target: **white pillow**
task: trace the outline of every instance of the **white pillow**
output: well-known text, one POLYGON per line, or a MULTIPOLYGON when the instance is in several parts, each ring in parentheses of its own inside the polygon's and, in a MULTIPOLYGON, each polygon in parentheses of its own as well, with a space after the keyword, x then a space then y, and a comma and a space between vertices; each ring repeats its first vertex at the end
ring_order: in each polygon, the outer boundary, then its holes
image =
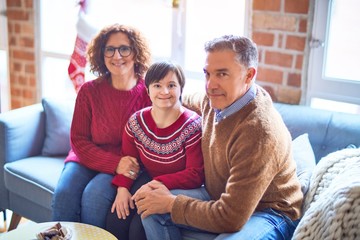
POLYGON ((301 189, 304 195, 305 196, 309 188, 309 184, 312 173, 314 168, 316 164, 315 157, 313 150, 309 141, 308 134, 306 133, 299 136, 293 140, 293 154, 297 167, 297 168, 296 172, 298 177, 301 184, 301 189))

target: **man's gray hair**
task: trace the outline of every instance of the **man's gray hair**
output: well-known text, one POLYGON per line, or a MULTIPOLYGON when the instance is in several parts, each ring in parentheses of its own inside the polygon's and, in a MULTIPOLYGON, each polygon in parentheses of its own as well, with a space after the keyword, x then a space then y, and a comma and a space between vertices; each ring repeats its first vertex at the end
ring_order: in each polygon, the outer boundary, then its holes
POLYGON ((228 35, 224 35, 224 36, 216 38, 205 43, 204 47, 206 52, 209 52, 225 50, 231 50, 235 52, 238 60, 242 64, 248 68, 252 67, 256 69, 258 65, 258 52, 256 44, 250 39, 245 37, 240 36, 228 35))

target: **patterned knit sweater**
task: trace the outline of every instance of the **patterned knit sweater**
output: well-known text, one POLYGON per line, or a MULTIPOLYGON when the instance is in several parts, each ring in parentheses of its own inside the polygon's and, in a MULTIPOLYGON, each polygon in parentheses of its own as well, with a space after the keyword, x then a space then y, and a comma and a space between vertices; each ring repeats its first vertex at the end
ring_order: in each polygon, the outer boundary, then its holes
POLYGON ((113 88, 108 80, 102 79, 97 79, 83 84, 77 96, 70 134, 72 148, 64 162, 72 161, 77 162, 89 168, 100 172, 113 174, 121 158, 122 135, 125 124, 131 115, 138 110, 151 105, 143 79, 139 80, 137 85, 132 89, 128 91, 123 91, 113 88))
MULTIPOLYGON (((201 148, 201 118, 196 113, 186 109, 174 123, 165 128, 158 128, 151 115, 151 106, 135 113, 129 120, 125 128, 123 139, 123 155, 127 155, 132 156, 140 160, 142 165, 152 178, 161 182, 169 189, 188 189, 200 187, 204 182, 204 177, 203 160, 201 148)), ((113 180, 113 184, 130 189, 134 181, 123 175, 116 175, 113 180)))
POLYGON ((175 223, 189 225, 212 232, 218 233, 239 231, 255 211, 270 208, 281 211, 294 220, 299 218, 303 197, 299 181, 296 176, 296 164, 293 159, 291 145, 291 137, 280 115, 273 106, 270 96, 265 90, 258 86, 255 99, 239 111, 219 122, 215 122, 214 110, 210 108, 208 98, 203 97, 201 102, 197 97, 183 98, 184 105, 193 109, 200 109, 203 117, 203 134, 202 145, 204 157, 205 179, 206 188, 212 199, 211 201, 201 201, 178 195, 176 198, 171 213, 172 218, 175 223))

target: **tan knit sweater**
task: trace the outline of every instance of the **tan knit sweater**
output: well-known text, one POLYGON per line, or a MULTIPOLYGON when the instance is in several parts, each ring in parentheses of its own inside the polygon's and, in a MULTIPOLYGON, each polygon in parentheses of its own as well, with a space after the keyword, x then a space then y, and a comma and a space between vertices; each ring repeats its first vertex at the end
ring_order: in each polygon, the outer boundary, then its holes
POLYGON ((202 148, 204 156, 205 176, 206 188, 211 197, 212 201, 202 201, 183 196, 177 196, 171 212, 172 219, 175 223, 188 225, 212 232, 218 233, 239 231, 248 220, 254 211, 270 208, 281 211, 294 220, 299 218, 303 197, 299 181, 296 176, 296 165, 292 155, 291 144, 291 137, 281 117, 275 109, 267 92, 257 85, 257 94, 254 100, 239 111, 218 123, 215 120, 214 110, 209 106, 208 99, 204 96, 200 102, 198 96, 184 97, 184 105, 195 110, 200 108, 203 119, 203 131, 202 148))

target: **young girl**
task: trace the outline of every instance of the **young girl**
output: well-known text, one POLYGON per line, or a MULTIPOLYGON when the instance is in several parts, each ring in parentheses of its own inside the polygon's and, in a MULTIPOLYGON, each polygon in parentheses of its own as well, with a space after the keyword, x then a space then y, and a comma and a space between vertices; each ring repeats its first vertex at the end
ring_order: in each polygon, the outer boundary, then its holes
MULTIPOLYGON (((124 174, 117 174, 111 182, 118 187, 116 197, 111 210, 112 214, 108 216, 108 230, 121 239, 138 239, 145 238, 142 228, 140 217, 136 212, 130 191, 134 192, 138 189, 131 189, 134 181, 139 174, 139 169, 147 172, 152 180, 163 184, 169 189, 191 189, 200 187, 204 182, 203 159, 201 149, 201 117, 194 112, 182 106, 181 101, 181 94, 186 80, 180 67, 169 62, 159 62, 153 64, 149 69, 145 77, 145 84, 152 103, 151 107, 144 108, 131 116, 125 128, 122 140, 122 149, 123 157, 119 163, 124 165, 124 174), (114 224, 114 217, 125 219, 114 224)), ((149 187, 145 184, 137 191, 149 191, 149 187)))

